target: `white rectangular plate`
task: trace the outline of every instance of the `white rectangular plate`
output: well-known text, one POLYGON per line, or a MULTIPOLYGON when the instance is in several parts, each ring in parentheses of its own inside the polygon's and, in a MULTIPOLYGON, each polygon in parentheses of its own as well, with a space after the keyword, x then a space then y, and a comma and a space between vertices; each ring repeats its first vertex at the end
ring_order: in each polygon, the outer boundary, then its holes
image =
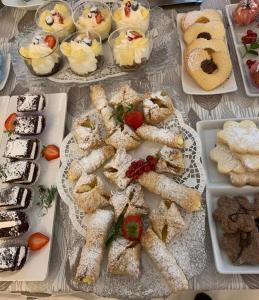
POLYGON ((3 55, 3 75, 1 80, 0 81, 0 91, 5 87, 7 80, 9 76, 11 63, 11 55, 9 54, 5 54, 7 55, 3 55))
POLYGON ((181 14, 177 14, 177 24, 178 32, 180 43, 182 55, 182 59, 181 74, 183 91, 187 94, 196 95, 210 95, 227 93, 232 92, 237 90, 237 86, 234 74, 234 72, 232 72, 230 77, 227 81, 217 88, 211 91, 206 91, 201 88, 191 77, 186 70, 184 64, 184 58, 185 44, 183 38, 181 27, 181 20, 184 14, 180 13, 181 14))
MULTIPOLYGON (((51 249, 53 234, 53 228, 55 219, 56 201, 53 203, 52 207, 48 210, 47 214, 42 217, 42 211, 37 207, 36 203, 38 199, 36 195, 33 200, 33 204, 31 208, 26 211, 30 220, 30 226, 29 230, 21 239, 27 241, 28 236, 34 232, 40 232, 48 236, 50 239, 49 243, 42 249, 36 252, 30 252, 26 263, 20 271, 14 272, 4 272, 0 273, 0 281, 44 281, 48 273, 50 253, 51 249)), ((59 94, 45 94, 47 105, 44 110, 43 113, 46 119, 46 127, 42 134, 38 136, 42 145, 54 144, 58 146, 62 143, 65 125, 67 102, 67 96, 64 92, 59 94)), ((56 181, 60 163, 59 159, 54 160, 49 162, 42 158, 40 158, 37 162, 40 166, 40 176, 38 181, 33 187, 36 192, 38 185, 44 185, 49 187, 52 185, 56 185, 56 181)), ((16 112, 16 105, 17 97, 14 96, 10 98, 10 102, 5 116, 5 120, 11 113, 16 112)), ((2 156, 7 140, 7 134, 4 133, 1 142, 1 156, 2 156)), ((10 244, 15 242, 15 240, 10 240, 10 244)))
POLYGON ((223 188, 219 189, 213 189, 207 190, 206 195, 207 208, 208 212, 208 216, 210 231, 212 242, 215 264, 218 272, 224 274, 259 274, 259 265, 245 265, 237 266, 233 265, 229 259, 224 251, 220 249, 219 241, 222 235, 222 232, 220 228, 215 222, 213 217, 213 213, 217 206, 217 199, 221 196, 229 196, 231 197, 240 195, 247 196, 249 200, 253 200, 253 197, 255 193, 248 189, 244 188, 240 189, 234 188, 223 188))
MULTIPOLYGON (((231 119, 225 120, 213 120, 201 121, 197 123, 197 131, 201 139, 202 149, 202 160, 206 175, 207 187, 219 188, 226 187, 233 187, 229 180, 228 176, 221 174, 218 172, 216 163, 211 160, 209 156, 210 151, 216 144, 216 135, 219 130, 223 129, 223 123, 231 119)), ((248 186, 247 189, 259 191, 259 187, 248 186)), ((259 127, 259 118, 251 118, 255 122, 259 127)), ((232 119, 235 121, 240 121, 243 119, 232 119)), ((243 188, 237 188, 240 190, 243 188)))
POLYGON ((248 66, 247 68, 246 64, 246 60, 251 59, 256 59, 256 57, 251 55, 247 55, 244 59, 242 53, 244 53, 244 48, 241 42, 241 37, 245 34, 248 29, 251 29, 255 31, 259 34, 259 30, 256 26, 252 24, 247 26, 235 26, 235 25, 232 20, 232 14, 235 9, 237 6, 237 4, 232 4, 230 5, 226 5, 226 11, 231 31, 232 37, 234 42, 236 53, 238 60, 245 89, 247 96, 251 97, 255 97, 259 96, 259 88, 256 88, 252 83, 250 79, 248 66))

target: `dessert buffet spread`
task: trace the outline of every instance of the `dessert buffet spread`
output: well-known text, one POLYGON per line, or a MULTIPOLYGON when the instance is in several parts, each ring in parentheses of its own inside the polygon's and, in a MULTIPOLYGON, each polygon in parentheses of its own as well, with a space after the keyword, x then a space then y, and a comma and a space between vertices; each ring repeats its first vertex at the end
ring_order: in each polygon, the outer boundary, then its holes
MULTIPOLYGON (((135 299, 161 297, 189 288, 189 280, 203 272, 206 263, 205 238, 205 205, 202 194, 207 183, 206 202, 215 263, 219 273, 230 274, 258 273, 259 229, 259 119, 232 119, 197 122, 197 132, 186 124, 180 111, 175 108, 174 95, 158 84, 152 90, 146 82, 141 89, 134 88, 131 78, 139 79, 173 66, 174 46, 179 39, 182 53, 182 87, 186 94, 207 96, 232 92, 237 90, 233 67, 234 61, 229 52, 223 12, 214 8, 178 14, 176 18, 178 37, 172 34, 173 19, 160 8, 150 8, 148 0, 120 0, 107 4, 101 1, 52 1, 43 3, 36 11, 34 25, 18 35, 12 46, 12 61, 18 80, 37 80, 37 87, 51 80, 58 84, 75 83, 92 83, 85 90, 80 115, 70 116, 72 125, 63 141, 67 103, 67 94, 38 94, 34 85, 33 93, 1 98, 0 119, 4 121, 0 133, 0 281, 42 281, 47 277, 54 223, 57 191, 68 208, 67 223, 72 233, 67 243, 68 259, 66 270, 66 279, 72 289, 96 293, 103 296, 135 299), (110 77, 119 77, 113 82, 98 82, 110 77)), ((259 1, 247 0, 235 5, 227 5, 226 10, 247 95, 259 96, 258 27, 259 1)), ((5 85, 9 71, 8 55, 0 51, 0 90, 5 85)))
POLYGON ((82 115, 74 119, 71 133, 64 140, 61 151, 62 166, 60 170, 58 189, 62 199, 69 205, 71 222, 78 233, 76 240, 81 240, 77 246, 71 244, 71 283, 74 288, 86 291, 96 291, 100 294, 121 296, 127 294, 133 297, 144 297, 148 285, 152 284, 153 288, 149 287, 149 296, 165 295, 171 292, 188 288, 188 280, 200 272, 204 263, 204 232, 201 225, 205 222, 201 194, 204 188, 203 171, 198 154, 193 149, 199 149, 199 141, 195 132, 183 122, 181 115, 174 107, 171 96, 163 91, 148 92, 140 94, 128 85, 122 85, 110 94, 105 92, 104 88, 99 85, 90 86, 91 108, 82 115), (117 281, 122 286, 115 290, 111 288, 117 281), (151 271, 153 267, 157 277, 155 284, 151 271), (194 254, 196 241, 201 249, 194 254), (180 254, 182 248, 186 249, 185 258, 180 254), (102 262, 108 258, 107 267, 103 267, 102 262), (195 243, 191 241, 189 234, 195 236, 195 243), (191 172, 194 180, 189 180, 191 172), (92 253, 96 253, 94 260, 92 253), (171 253, 178 253, 174 257, 171 253))
POLYGON ((63 137, 67 98, 65 94, 48 94, 44 95, 26 94, 12 97, 4 101, 9 101, 6 113, 2 116, 5 120, 1 142, 1 161, 0 218, 0 279, 6 281, 18 280, 33 281, 42 281, 47 277, 55 212, 55 203, 57 192, 55 181, 59 166, 59 148, 63 137), (37 267, 41 265, 41 270, 37 267))

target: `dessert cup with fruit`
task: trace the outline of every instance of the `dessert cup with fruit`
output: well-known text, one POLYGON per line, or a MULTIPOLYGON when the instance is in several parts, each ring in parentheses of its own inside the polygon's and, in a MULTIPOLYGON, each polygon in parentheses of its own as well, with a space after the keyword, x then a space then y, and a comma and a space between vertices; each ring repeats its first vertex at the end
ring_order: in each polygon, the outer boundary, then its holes
POLYGON ((71 7, 66 2, 60 1, 51 1, 39 7, 35 15, 35 20, 38 26, 45 32, 50 33, 54 33, 58 37, 60 41, 75 31, 75 27, 73 23, 71 7))
POLYGON ((27 35, 22 39, 20 40, 18 48, 19 48, 19 54, 20 54, 31 73, 37 76, 49 76, 59 71, 62 65, 62 55, 60 51, 57 37, 55 35, 42 32, 38 32, 35 36, 35 33, 27 35))
POLYGON ((78 5, 76 6, 73 12, 73 19, 78 31, 83 31, 87 30, 96 32, 100 35, 102 40, 106 40, 108 37, 111 30, 112 20, 111 13, 109 7, 105 4, 101 2, 97 1, 83 1, 78 5))
POLYGON ((101 38, 99 34, 92 31, 82 32, 75 33, 62 42, 61 46, 61 50, 63 54, 67 59, 69 64, 72 71, 78 75, 83 76, 95 71, 101 67, 103 59, 101 38))
POLYGON ((136 27, 140 29, 141 31, 145 32, 148 30, 150 18, 150 6, 148 1, 146 0, 119 0, 113 4, 112 13, 113 22, 114 22, 116 28, 129 27, 136 27))
POLYGON ((123 28, 115 30, 110 36, 108 40, 110 47, 112 48, 113 56, 116 65, 117 65, 124 70, 133 70, 137 69, 145 64, 149 59, 152 49, 153 44, 149 32, 144 33, 138 29, 129 27, 127 28, 123 28))

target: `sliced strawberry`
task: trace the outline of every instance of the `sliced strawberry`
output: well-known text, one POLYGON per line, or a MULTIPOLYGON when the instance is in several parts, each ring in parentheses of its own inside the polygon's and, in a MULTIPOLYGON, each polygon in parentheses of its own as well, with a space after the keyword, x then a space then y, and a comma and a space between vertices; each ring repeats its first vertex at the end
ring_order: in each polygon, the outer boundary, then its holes
POLYGON ((52 49, 55 47, 56 43, 56 38, 52 35, 46 35, 45 39, 44 40, 45 43, 52 49))
POLYGON ((104 21, 104 17, 102 16, 101 11, 98 10, 95 16, 96 20, 96 23, 99 24, 103 21, 104 21))
POLYGON ((131 8, 131 3, 129 0, 125 5, 124 9, 125 15, 125 16, 129 17, 130 16, 131 8))
POLYGON ((257 62, 256 60, 250 60, 250 59, 246 61, 246 63, 249 69, 250 69, 253 64, 257 62))
POLYGON ((39 232, 38 232, 31 234, 28 240, 28 245, 31 251, 37 251, 44 247, 49 241, 49 237, 48 237, 43 234, 39 232))
POLYGON ((144 123, 144 116, 142 112, 138 111, 129 111, 124 114, 124 119, 125 123, 131 127, 136 130, 137 129, 144 123))
POLYGON ((11 113, 13 114, 10 114, 6 120, 4 125, 7 132, 13 132, 15 128, 15 122, 17 115, 16 113, 11 113))
POLYGON ((42 157, 46 158, 45 159, 49 161, 59 158, 60 154, 60 152, 59 148, 55 145, 46 145, 48 146, 44 146, 42 152, 42 157))
POLYGON ((122 236, 126 239, 132 241, 139 241, 141 237, 143 230, 143 223, 142 219, 140 215, 130 215, 126 217, 125 217, 121 228, 122 236))

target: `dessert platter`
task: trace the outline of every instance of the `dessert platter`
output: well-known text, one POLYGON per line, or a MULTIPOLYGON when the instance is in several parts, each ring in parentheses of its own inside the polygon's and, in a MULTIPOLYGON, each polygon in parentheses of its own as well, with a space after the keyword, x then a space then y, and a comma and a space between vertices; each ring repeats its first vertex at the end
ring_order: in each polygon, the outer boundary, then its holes
POLYGON ((259 14, 258 1, 248 0, 250 1, 241 1, 237 4, 226 5, 226 10, 229 24, 230 24, 231 31, 240 68, 245 89, 247 96, 251 97, 255 97, 259 95, 259 83, 257 79, 258 75, 258 45, 258 18, 259 14))
POLYGON ((202 141, 202 156, 207 178, 207 188, 206 193, 209 223, 215 261, 218 272, 225 274, 258 274, 258 251, 259 247, 258 224, 258 191, 259 151, 257 135, 259 137, 259 118, 253 119, 240 119, 213 121, 202 121, 197 123, 197 129, 202 141))
POLYGON ((27 94, 17 96, 5 97, 4 101, 8 104, 5 112, 1 116, 5 121, 1 130, 2 134, 0 151, 1 155, 0 162, 1 167, 0 214, 0 281, 43 281, 47 277, 52 240, 52 234, 55 216, 57 189, 55 185, 55 180, 59 167, 59 147, 63 138, 66 112, 67 94, 57 94, 35 95, 27 94))
POLYGON ((71 1, 71 3, 62 1, 50 1, 39 7, 35 15, 35 22, 17 36, 11 50, 12 56, 12 62, 18 79, 41 80, 45 77, 52 81, 59 83, 88 83, 125 75, 134 77, 137 72, 153 73, 163 69, 166 65, 171 64, 172 46, 174 38, 171 28, 173 24, 172 20, 158 7, 150 9, 148 0, 130 1, 123 0, 111 3, 109 6, 102 2, 96 1, 71 1))
POLYGON ((72 289, 92 292, 109 297, 145 298, 166 296, 172 292, 188 288, 188 280, 201 272, 205 265, 206 258, 204 243, 205 208, 202 203, 202 193, 205 186, 204 173, 200 160, 200 142, 196 132, 185 123, 179 111, 174 108, 171 96, 166 91, 136 91, 127 84, 118 85, 111 90, 100 85, 90 85, 89 110, 74 118, 71 133, 64 139, 61 150, 61 159, 62 165, 59 172, 58 189, 62 199, 68 205, 70 220, 75 230, 72 239, 68 256, 70 269, 68 279, 72 289))
POLYGON ((192 11, 188 13, 181 13, 177 15, 177 23, 178 31, 182 53, 182 85, 185 93, 194 95, 219 94, 236 91, 237 87, 234 74, 232 71, 232 64, 227 44, 225 28, 223 22, 222 12, 217 10, 209 9, 198 11, 192 11))

